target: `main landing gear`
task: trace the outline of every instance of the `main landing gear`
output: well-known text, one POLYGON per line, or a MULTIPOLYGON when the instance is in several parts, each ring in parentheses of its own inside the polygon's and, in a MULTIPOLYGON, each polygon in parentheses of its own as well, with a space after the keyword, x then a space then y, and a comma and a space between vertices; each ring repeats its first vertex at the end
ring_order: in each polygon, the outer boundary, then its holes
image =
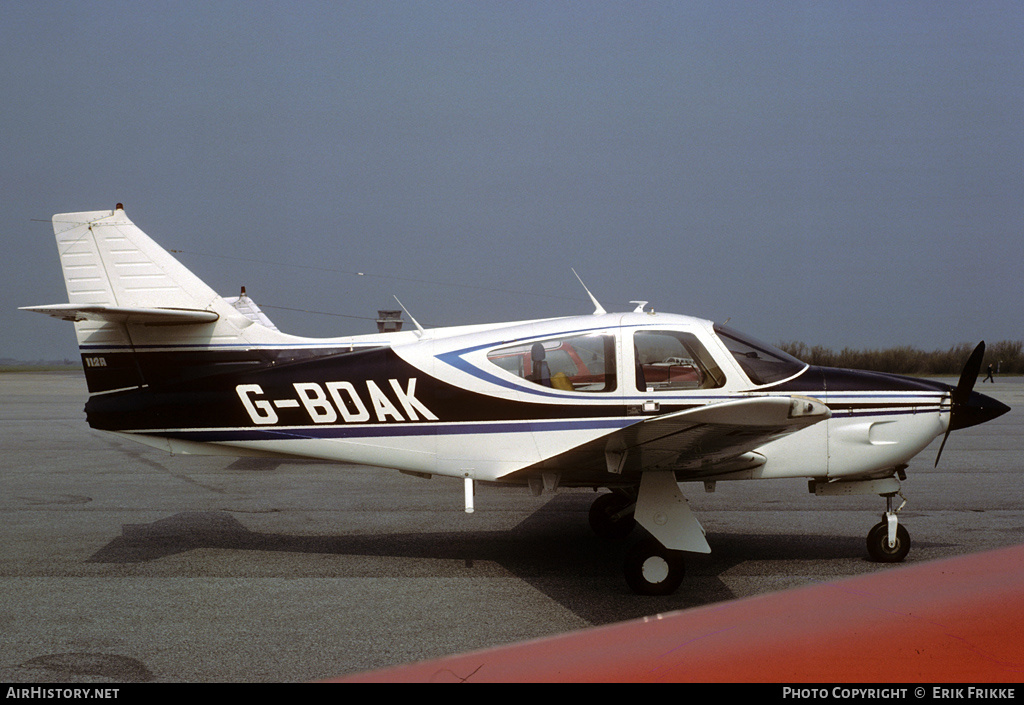
POLYGON ((628 551, 624 564, 624 576, 627 584, 634 593, 642 595, 660 596, 669 595, 676 591, 685 577, 684 551, 666 549, 660 542, 653 539, 643 539, 628 551))
POLYGON ((623 489, 599 496, 592 505, 589 515, 590 525, 598 536, 611 539, 624 538, 639 523, 651 536, 640 541, 628 551, 624 564, 624 573, 627 584, 634 593, 646 595, 667 595, 673 593, 680 585, 685 575, 684 552, 710 553, 710 549, 704 537, 703 529, 690 510, 672 472, 648 472, 643 474, 638 489, 623 489))
MULTIPOLYGON (((624 575, 627 584, 634 593, 645 595, 669 595, 678 588, 685 576, 685 563, 682 551, 669 550, 656 540, 648 537, 639 541, 628 551, 624 564, 624 575)), ((637 524, 634 514, 636 503, 635 492, 617 490, 600 496, 592 504, 589 514, 589 523, 595 534, 604 539, 613 540, 623 539, 631 533, 637 524)))
POLYGON ((606 539, 619 539, 624 538, 637 526, 633 514, 636 501, 635 494, 624 490, 617 490, 610 493, 600 495, 593 503, 589 511, 589 522, 592 529, 597 536, 606 539))

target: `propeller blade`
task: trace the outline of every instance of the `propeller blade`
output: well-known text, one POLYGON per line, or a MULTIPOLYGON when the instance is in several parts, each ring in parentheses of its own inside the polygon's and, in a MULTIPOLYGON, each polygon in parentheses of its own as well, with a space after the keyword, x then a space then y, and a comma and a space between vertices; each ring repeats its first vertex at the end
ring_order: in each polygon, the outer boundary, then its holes
POLYGON ((956 413, 956 406, 967 402, 979 375, 985 351, 985 344, 982 340, 972 353, 963 368, 956 388, 953 393, 952 400, 954 408, 953 413, 956 413))
POLYGON ((962 369, 958 383, 951 395, 951 407, 949 424, 945 433, 935 460, 935 468, 937 466, 946 442, 952 430, 957 429, 956 418, 960 409, 967 403, 975 385, 980 371, 985 351, 985 342, 981 341, 970 356, 962 369))
POLYGON ((936 458, 934 467, 937 467, 940 458, 946 442, 948 438, 950 433, 950 429, 948 429, 944 435, 938 452, 936 458))

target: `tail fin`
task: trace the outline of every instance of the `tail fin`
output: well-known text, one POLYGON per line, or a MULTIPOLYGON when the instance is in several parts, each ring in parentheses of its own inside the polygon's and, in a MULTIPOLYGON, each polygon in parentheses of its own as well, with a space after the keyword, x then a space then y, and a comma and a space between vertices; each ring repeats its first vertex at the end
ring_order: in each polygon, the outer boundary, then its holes
POLYGON ((112 211, 94 211, 53 215, 53 226, 70 303, 25 308, 74 322, 90 392, 146 385, 151 381, 138 353, 217 347, 221 350, 294 339, 260 323, 234 307, 138 228, 119 205, 112 211))
POLYGON ((113 212, 91 212, 54 215, 53 224, 70 302, 146 308, 208 309, 218 297, 214 291, 182 265, 131 222, 119 204, 113 212))

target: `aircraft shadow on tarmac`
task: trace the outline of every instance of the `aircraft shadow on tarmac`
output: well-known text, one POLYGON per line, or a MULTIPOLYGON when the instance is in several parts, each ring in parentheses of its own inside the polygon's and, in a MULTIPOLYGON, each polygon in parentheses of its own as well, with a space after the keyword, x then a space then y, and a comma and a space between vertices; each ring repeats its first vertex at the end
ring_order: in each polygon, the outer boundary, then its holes
MULTIPOLYGON (((646 615, 715 603, 737 597, 720 576, 746 560, 782 561, 863 560, 865 572, 871 570, 861 537, 793 534, 708 534, 714 553, 689 557, 685 585, 672 596, 655 598, 633 595, 622 580, 621 567, 627 549, 635 539, 611 542, 596 538, 586 525, 585 509, 591 498, 579 495, 563 495, 553 499, 511 530, 355 535, 288 535, 251 531, 228 511, 185 511, 148 524, 124 524, 120 535, 90 557, 87 562, 117 564, 143 563, 198 549, 304 553, 387 559, 420 559, 423 563, 410 567, 409 561, 353 561, 353 570, 336 577, 410 577, 426 575, 480 577, 511 573, 591 624, 598 625, 642 617, 646 615)), ((785 574, 763 577, 781 589, 800 583, 801 577, 785 574)))

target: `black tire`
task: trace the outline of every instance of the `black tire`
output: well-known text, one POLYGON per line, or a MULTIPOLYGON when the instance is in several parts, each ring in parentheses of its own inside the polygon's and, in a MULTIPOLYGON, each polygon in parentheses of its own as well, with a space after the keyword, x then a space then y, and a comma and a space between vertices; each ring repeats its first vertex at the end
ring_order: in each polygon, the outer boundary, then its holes
POLYGON ((632 500, 622 495, 613 492, 600 495, 593 503, 589 511, 589 522, 592 529, 597 536, 606 539, 617 539, 624 538, 634 529, 636 522, 631 513, 616 519, 615 516, 632 504, 632 500))
POLYGON ((911 544, 909 534, 902 524, 897 526, 896 537, 896 544, 893 548, 888 546, 888 529, 887 522, 883 521, 872 527, 867 536, 867 550, 872 561, 886 563, 895 563, 902 562, 910 550, 911 544))
POLYGON ((651 539, 638 542, 627 554, 624 567, 625 579, 633 593, 643 595, 662 596, 674 593, 681 583, 685 575, 685 570, 683 552, 665 548, 660 542, 651 539))

